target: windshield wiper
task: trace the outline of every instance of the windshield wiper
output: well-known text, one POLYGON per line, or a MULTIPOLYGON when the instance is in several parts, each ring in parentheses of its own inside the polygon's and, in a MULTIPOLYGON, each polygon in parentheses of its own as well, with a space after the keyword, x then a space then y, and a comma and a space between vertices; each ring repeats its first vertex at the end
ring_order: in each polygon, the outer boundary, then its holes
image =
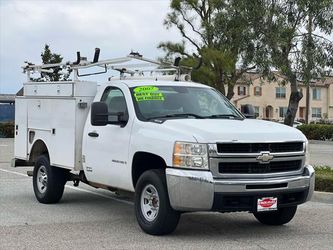
POLYGON ((207 118, 193 113, 176 113, 174 114, 170 114, 158 116, 153 117, 149 117, 148 120, 152 120, 161 118, 165 118, 182 117, 194 117, 198 119, 202 119, 207 118))
POLYGON ((244 119, 234 114, 213 114, 215 115, 206 116, 203 118, 216 119, 220 119, 218 118, 227 119, 235 119, 242 120, 244 119))

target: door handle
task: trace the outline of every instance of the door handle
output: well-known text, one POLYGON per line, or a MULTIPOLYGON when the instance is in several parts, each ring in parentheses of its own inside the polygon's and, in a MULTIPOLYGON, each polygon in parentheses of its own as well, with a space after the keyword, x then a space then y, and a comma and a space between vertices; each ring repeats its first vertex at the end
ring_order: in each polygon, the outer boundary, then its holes
POLYGON ((96 132, 90 132, 87 134, 91 137, 97 137, 100 135, 96 132))

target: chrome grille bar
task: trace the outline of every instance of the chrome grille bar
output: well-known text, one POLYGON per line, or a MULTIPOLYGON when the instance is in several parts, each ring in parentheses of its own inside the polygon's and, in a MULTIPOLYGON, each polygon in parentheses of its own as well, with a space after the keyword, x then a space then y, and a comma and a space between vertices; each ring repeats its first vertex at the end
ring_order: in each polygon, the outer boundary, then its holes
POLYGON ((266 142, 262 144, 265 146, 257 146, 261 143, 241 142, 223 142, 215 144, 209 144, 210 169, 215 179, 216 178, 266 178, 301 174, 303 170, 305 161, 305 142, 293 141, 291 142, 266 142), (269 155, 268 161, 266 163, 261 161, 263 154, 266 156, 269 155), (275 152, 271 152, 266 150, 259 151, 259 149, 266 149, 269 148, 275 152), (231 145, 233 147, 229 150, 226 148, 231 145), (240 149, 236 149, 238 145, 240 145, 240 149), (281 146, 281 150, 276 147, 281 146), (235 153, 235 151, 239 151, 239 153, 235 153), (284 148, 287 152, 283 151, 284 148))

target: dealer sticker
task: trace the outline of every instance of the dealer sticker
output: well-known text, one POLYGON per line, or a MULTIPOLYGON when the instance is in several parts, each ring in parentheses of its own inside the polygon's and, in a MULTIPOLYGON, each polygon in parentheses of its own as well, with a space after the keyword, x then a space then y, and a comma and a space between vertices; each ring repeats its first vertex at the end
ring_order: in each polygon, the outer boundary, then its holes
POLYGON ((141 87, 136 87, 134 90, 134 96, 137 102, 144 101, 164 101, 164 96, 162 92, 159 92, 159 88, 154 86, 139 86, 141 87))
POLYGON ((257 210, 258 212, 267 211, 277 210, 277 197, 265 197, 263 198, 259 198, 257 201, 257 210))

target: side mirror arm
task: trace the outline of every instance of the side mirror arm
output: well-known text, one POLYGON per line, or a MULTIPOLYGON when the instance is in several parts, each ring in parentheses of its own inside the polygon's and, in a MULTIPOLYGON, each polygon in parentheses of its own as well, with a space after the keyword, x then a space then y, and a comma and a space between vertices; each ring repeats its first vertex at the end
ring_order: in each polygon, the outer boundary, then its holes
POLYGON ((110 112, 107 114, 111 116, 115 116, 117 117, 117 121, 108 121, 108 124, 121 125, 119 126, 123 127, 127 124, 128 120, 128 116, 123 112, 110 112))

